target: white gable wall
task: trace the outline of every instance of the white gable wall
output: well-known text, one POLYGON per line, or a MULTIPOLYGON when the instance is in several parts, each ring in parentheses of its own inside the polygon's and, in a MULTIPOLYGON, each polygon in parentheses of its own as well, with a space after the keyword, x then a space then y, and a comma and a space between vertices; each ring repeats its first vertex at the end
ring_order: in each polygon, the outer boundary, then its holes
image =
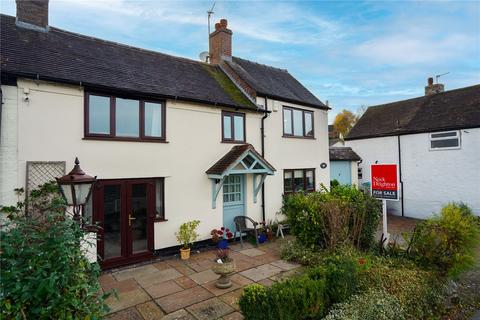
MULTIPOLYGON (((480 160, 480 128, 461 130, 461 149, 429 151, 429 134, 425 133, 406 135, 401 135, 402 177, 404 185, 404 215, 408 217, 421 218, 426 218, 439 211, 443 205, 453 201, 462 201, 469 205, 477 215, 480 215, 480 171, 478 167, 480 160)), ((346 145, 351 147, 364 160, 360 165, 363 169, 363 179, 359 183, 370 182, 370 165, 376 163, 398 163, 398 151, 397 136, 345 141, 346 145)), ((400 202, 388 201, 389 212, 397 215, 401 214, 400 202)))

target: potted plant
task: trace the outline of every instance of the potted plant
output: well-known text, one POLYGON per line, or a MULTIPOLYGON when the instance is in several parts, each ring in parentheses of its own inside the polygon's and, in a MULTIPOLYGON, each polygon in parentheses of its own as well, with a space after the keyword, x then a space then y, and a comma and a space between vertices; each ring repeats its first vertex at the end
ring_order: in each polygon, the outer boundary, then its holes
POLYGON ((274 238, 273 225, 271 221, 270 221, 265 224, 266 235, 268 239, 268 241, 272 241, 274 238))
POLYGON ((265 242, 266 242, 267 238, 266 231, 266 225, 265 221, 264 221, 259 224, 258 235, 258 243, 261 244, 265 242))
POLYGON ((176 233, 177 241, 183 246, 180 250, 182 260, 187 260, 190 256, 190 247, 193 242, 197 239, 199 235, 196 231, 196 229, 201 222, 198 220, 194 220, 182 224, 180 227, 179 232, 176 233))
POLYGON ((230 230, 230 229, 223 227, 219 228, 221 229, 215 229, 211 231, 212 239, 212 241, 216 244, 219 249, 223 249, 228 248, 228 240, 232 239, 233 238, 233 234, 230 230))
POLYGON ((215 273, 220 275, 220 278, 216 282, 216 287, 221 289, 225 289, 232 286, 231 280, 227 276, 235 271, 235 265, 233 260, 229 256, 229 248, 223 249, 217 249, 216 254, 217 258, 214 265, 212 269, 215 273))

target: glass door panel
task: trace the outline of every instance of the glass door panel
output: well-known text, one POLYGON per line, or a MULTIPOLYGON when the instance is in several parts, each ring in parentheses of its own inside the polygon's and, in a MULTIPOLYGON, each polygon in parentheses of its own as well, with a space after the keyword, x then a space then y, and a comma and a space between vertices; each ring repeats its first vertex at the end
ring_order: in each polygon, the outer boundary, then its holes
POLYGON ((121 185, 105 185, 104 188, 103 199, 104 221, 104 259, 109 259, 122 256, 122 252, 121 211, 121 185))
POLYGON ((147 251, 148 249, 148 236, 147 232, 148 220, 148 199, 147 184, 131 184, 131 198, 129 199, 131 202, 131 210, 129 218, 131 230, 132 252, 134 254, 147 251))

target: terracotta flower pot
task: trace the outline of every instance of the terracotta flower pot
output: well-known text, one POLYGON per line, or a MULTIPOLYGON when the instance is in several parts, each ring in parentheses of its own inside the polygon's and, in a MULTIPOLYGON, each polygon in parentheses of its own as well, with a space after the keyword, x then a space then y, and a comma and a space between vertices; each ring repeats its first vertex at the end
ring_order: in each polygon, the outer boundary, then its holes
POLYGON ((215 273, 220 275, 220 277, 217 281, 216 283, 216 287, 223 289, 224 289, 228 288, 232 286, 232 284, 228 276, 229 274, 234 272, 235 270, 235 264, 233 260, 230 260, 230 261, 222 263, 215 263, 212 269, 215 273))
POLYGON ((190 250, 192 249, 188 248, 187 249, 181 248, 180 251, 181 255, 181 259, 184 260, 188 260, 190 257, 190 250))

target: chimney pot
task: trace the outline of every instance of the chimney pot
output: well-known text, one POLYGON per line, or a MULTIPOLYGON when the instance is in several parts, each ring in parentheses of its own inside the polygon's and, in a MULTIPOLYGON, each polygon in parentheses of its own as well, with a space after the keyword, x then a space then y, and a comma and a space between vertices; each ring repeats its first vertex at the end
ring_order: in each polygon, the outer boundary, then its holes
POLYGON ((433 85, 433 77, 429 77, 428 80, 428 84, 429 86, 433 85))
POLYGON ((434 84, 433 82, 433 78, 431 77, 429 77, 427 86, 425 86, 425 96, 431 95, 439 93, 444 92, 444 85, 439 83, 434 84))
POLYGON ((215 30, 217 31, 221 29, 221 24, 219 23, 215 23, 215 30))
POLYGON ((227 19, 221 19, 220 22, 221 27, 223 28, 227 28, 228 24, 228 23, 227 19))
POLYGON ((17 10, 16 15, 17 21, 17 25, 35 30, 44 31, 48 30, 48 14, 49 0, 16 0, 16 8, 17 10))

